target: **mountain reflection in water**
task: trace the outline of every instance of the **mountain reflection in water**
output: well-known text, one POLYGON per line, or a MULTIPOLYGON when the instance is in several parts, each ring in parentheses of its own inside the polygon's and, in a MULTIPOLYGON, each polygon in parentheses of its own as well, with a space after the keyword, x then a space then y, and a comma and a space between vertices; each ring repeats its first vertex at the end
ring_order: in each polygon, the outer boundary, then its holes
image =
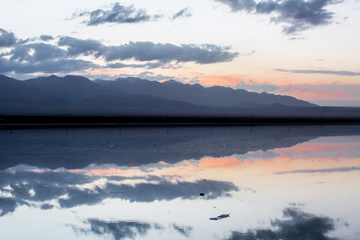
POLYGON ((17 130, 12 135, 0 130, 0 224, 2 228, 0 239, 25 239, 30 233, 38 239, 171 239, 175 238, 204 239, 325 239, 359 239, 360 213, 360 188, 358 184, 360 177, 360 126, 292 126, 290 132, 288 126, 264 127, 228 127, 220 127, 182 128, 171 128, 168 134, 163 128, 125 128, 120 136, 117 129, 77 129, 63 136, 60 130, 17 130), (231 213, 231 218, 225 217, 220 221, 209 221, 209 219, 231 213), (19 225, 27 227, 21 231, 17 231, 19 225))

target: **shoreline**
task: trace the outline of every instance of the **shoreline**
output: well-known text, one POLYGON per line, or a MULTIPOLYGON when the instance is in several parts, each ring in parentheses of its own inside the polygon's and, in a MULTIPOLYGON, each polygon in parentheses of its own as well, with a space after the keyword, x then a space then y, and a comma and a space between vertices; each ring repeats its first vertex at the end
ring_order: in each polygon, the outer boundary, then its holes
POLYGON ((129 115, 123 116, 69 116, 65 115, 57 116, 32 116, 10 115, 6 115, 4 116, 0 116, 0 129, 39 128, 55 128, 78 127, 103 127, 136 126, 152 125, 153 126, 189 126, 212 125, 360 125, 360 117, 325 117, 321 116, 317 117, 279 116, 227 116, 170 116, 133 116, 129 115))

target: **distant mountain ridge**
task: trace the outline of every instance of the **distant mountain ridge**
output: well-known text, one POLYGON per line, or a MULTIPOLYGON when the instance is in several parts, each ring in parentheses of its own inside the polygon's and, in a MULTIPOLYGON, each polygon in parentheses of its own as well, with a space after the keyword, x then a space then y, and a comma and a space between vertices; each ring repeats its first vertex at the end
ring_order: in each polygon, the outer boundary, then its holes
POLYGON ((94 80, 98 83, 103 86, 114 88, 132 95, 137 94, 141 95, 143 94, 150 95, 150 91, 154 95, 172 100, 183 101, 198 105, 207 106, 231 106, 242 103, 249 103, 271 105, 277 103, 290 106, 315 106, 317 105, 288 96, 283 96, 265 93, 260 93, 251 92, 241 89, 234 90, 233 88, 217 86, 209 87, 204 87, 199 84, 189 85, 191 84, 185 84, 172 80, 167 81, 162 83, 150 81, 138 78, 120 78, 114 81, 94 80))
POLYGON ((64 77, 53 76, 35 78, 21 81, 0 74, 0 114, 62 114, 66 113, 73 114, 117 114, 121 113, 138 114, 214 114, 222 115, 238 114, 248 114, 249 108, 255 114, 260 111, 275 110, 280 113, 283 109, 306 108, 318 108, 318 106, 289 96, 283 96, 265 93, 257 93, 239 89, 235 90, 227 87, 216 86, 210 87, 205 87, 198 84, 190 85, 171 80, 162 83, 133 77, 117 79, 113 81, 101 80, 92 81, 82 76, 69 75, 64 77))

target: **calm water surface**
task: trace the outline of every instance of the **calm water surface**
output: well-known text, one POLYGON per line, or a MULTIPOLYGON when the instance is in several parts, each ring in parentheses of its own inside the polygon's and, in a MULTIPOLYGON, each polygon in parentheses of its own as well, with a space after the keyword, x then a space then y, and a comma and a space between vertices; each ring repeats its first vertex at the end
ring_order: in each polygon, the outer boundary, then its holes
POLYGON ((226 126, 208 127, 160 127, 77 129, 64 129, 17 130, 0 132, 0 239, 200 239, 251 240, 260 239, 293 239, 298 240, 343 239, 360 240, 360 126, 226 126))

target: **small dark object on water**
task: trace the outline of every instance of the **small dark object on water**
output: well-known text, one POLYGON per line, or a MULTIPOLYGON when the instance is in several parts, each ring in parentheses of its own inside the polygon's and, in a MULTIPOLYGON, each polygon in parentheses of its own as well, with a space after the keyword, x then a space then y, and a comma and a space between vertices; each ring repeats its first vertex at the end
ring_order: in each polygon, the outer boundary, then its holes
POLYGON ((215 221, 230 217, 230 213, 228 214, 223 214, 216 217, 210 218, 208 219, 211 220, 215 220, 215 221))
POLYGON ((204 196, 205 194, 204 193, 200 193, 200 196, 204 196))

